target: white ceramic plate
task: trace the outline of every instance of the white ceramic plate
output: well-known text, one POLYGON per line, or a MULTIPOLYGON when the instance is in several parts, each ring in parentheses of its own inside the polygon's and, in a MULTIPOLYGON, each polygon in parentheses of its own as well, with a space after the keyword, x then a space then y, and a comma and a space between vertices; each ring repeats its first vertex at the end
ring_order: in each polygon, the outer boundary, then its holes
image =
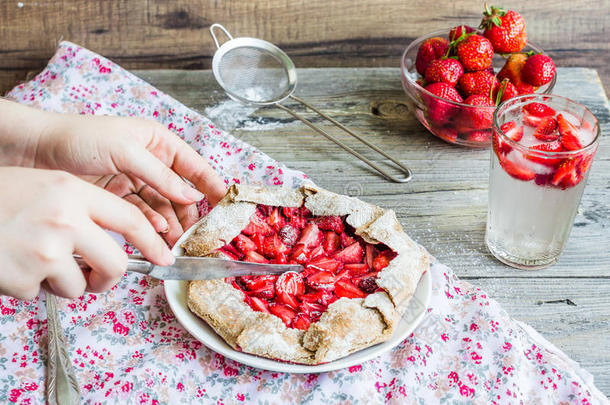
MULTIPOLYGON (((405 314, 401 320, 392 337, 387 341, 354 353, 348 356, 329 363, 318 365, 304 365, 287 363, 269 359, 237 351, 231 347, 204 321, 191 312, 187 305, 187 281, 180 281, 168 280, 164 282, 166 296, 170 306, 178 320, 188 332, 210 349, 231 359, 256 368, 279 372, 302 373, 318 373, 341 369, 360 364, 366 361, 381 355, 399 344, 411 334, 423 318, 429 305, 431 294, 431 279, 428 271, 421 278, 414 295, 405 314)), ((194 225, 183 235, 173 248, 173 253, 177 256, 183 255, 183 250, 180 246, 185 239, 196 229, 194 225)))

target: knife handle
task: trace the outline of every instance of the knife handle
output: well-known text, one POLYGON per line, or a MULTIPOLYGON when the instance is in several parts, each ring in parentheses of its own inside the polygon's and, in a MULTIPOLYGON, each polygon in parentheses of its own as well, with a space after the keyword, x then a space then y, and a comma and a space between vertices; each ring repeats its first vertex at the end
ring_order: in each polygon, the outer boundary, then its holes
MULTIPOLYGON (((143 274, 149 274, 155 266, 155 265, 150 262, 141 256, 129 255, 128 260, 127 271, 136 272, 143 274)), ((73 255, 74 259, 81 269, 86 270, 90 270, 90 267, 80 255, 73 255)))

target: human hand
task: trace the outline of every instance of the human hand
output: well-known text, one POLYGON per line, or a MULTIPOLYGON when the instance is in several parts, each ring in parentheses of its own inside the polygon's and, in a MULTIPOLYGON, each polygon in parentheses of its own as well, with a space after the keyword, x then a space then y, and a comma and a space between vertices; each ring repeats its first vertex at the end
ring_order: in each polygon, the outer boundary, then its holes
MULTIPOLYGON (((164 232, 169 243, 173 244, 185 230, 199 218, 194 203, 204 197, 197 190, 203 191, 211 205, 215 205, 225 194, 225 184, 202 157, 177 136, 156 122, 132 118, 105 117, 56 114, 36 110, 0 99, 0 117, 5 119, 4 124, 0 123, 0 162, 2 158, 2 133, 22 133, 18 141, 13 142, 24 156, 20 164, 33 167, 64 170, 79 175, 138 206, 158 232, 164 232), (180 176, 192 182, 196 189, 188 185, 180 176)), ((6 155, 13 157, 20 154, 15 152, 6 155)))
POLYGON ((15 167, 0 167, 0 262, 2 266, 0 273, 0 293, 24 299, 30 299, 37 296, 41 282, 54 294, 70 298, 78 297, 86 290, 92 292, 102 292, 116 284, 126 269, 128 256, 104 229, 108 229, 122 234, 151 261, 159 265, 168 265, 174 262, 173 255, 163 240, 156 232, 141 211, 134 205, 104 190, 65 172, 15 167), (91 271, 83 272, 72 258, 74 253, 81 255, 91 267, 91 271))

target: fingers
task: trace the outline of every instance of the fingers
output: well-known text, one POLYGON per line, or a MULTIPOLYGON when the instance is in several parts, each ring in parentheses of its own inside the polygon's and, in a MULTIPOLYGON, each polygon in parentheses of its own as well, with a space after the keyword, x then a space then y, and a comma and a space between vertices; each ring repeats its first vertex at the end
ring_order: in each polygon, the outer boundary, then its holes
POLYGON ((173 206, 175 212, 182 227, 185 231, 193 225, 199 220, 199 212, 195 204, 186 205, 176 204, 174 202, 173 206))
POLYGON ((165 217, 158 212, 151 208, 151 206, 144 201, 139 195, 131 194, 124 197, 124 199, 133 204, 143 213, 148 220, 153 226, 156 232, 161 233, 167 233, 170 229, 168 221, 165 217))
POLYGON ((200 155, 185 142, 176 136, 174 136, 175 140, 173 141, 176 145, 176 152, 172 166, 175 171, 182 176, 193 183, 197 189, 202 191, 206 196, 210 204, 214 206, 225 196, 227 186, 224 182, 201 155, 200 155))
POLYGON ((86 196, 90 218, 101 227, 120 233, 138 249, 144 256, 157 265, 171 265, 174 261, 174 257, 164 241, 158 234, 142 212, 135 206, 117 196, 88 183, 82 182, 83 191, 81 195, 86 196))
POLYGON ((152 209, 164 217, 168 225, 168 229, 164 236, 167 241, 170 245, 173 245, 183 233, 183 228, 170 201, 164 197, 151 187, 145 187, 140 191, 139 195, 146 204, 152 209))
POLYGON ((114 241, 110 235, 94 223, 90 223, 79 229, 80 234, 75 245, 75 252, 82 256, 91 269, 86 278, 87 291, 96 293, 105 291, 111 288, 119 281, 126 270, 127 264, 127 255, 119 245, 114 241))
POLYGON ((164 196, 176 202, 186 204, 198 201, 204 198, 203 194, 183 181, 179 175, 167 166, 150 152, 138 144, 134 144, 128 153, 121 154, 116 160, 120 170, 133 175, 139 178, 157 190, 164 196))
POLYGON ((46 278, 46 284, 51 292, 56 295, 67 298, 76 298, 80 296, 84 293, 86 286, 86 281, 79 266, 75 262, 70 255, 66 255, 64 260, 58 262, 55 267, 46 278))

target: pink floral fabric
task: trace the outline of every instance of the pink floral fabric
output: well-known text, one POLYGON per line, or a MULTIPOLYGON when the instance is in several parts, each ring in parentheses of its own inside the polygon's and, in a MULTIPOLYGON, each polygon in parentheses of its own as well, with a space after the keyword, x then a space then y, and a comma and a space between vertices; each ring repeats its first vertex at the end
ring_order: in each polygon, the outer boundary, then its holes
MULTIPOLYGON (((275 404, 356 404, 454 403, 459 404, 570 403, 579 404, 609 403, 595 387, 591 375, 526 325, 510 318, 498 303, 474 286, 457 278, 450 269, 438 262, 431 267, 433 297, 427 315, 414 333, 391 352, 363 364, 334 372, 302 375, 270 372, 245 366, 211 351, 185 331, 171 312, 164 294, 162 282, 130 273, 107 294, 88 294, 76 300, 60 300, 60 315, 85 404, 137 403, 142 404, 177 403, 235 404, 248 403, 275 404)), ((45 70, 31 81, 18 86, 7 94, 8 98, 46 110, 70 113, 145 117, 159 121, 184 139, 210 162, 227 183, 243 182, 294 187, 306 177, 300 172, 286 168, 261 152, 216 128, 212 122, 99 55, 68 42, 62 42, 45 70)), ((27 303, 0 295, 0 400, 11 403, 34 404, 45 403, 46 315, 44 306, 39 298, 27 303)))

